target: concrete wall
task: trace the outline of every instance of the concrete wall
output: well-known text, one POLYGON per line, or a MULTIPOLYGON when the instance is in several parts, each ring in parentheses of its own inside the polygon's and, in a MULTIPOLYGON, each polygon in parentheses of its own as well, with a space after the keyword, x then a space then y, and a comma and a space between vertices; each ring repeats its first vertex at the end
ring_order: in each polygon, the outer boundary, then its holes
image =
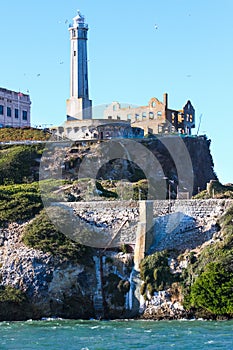
MULTIPOLYGON (((210 199, 208 200, 178 200, 168 201, 170 200, 153 201, 154 227, 154 238, 149 251, 177 248, 175 249, 192 248, 201 244, 207 240, 209 240, 216 231, 215 225, 217 218, 221 215, 233 204, 233 200, 218 199, 210 199)), ((96 202, 70 202, 65 204, 74 209, 74 214, 93 225, 102 226, 110 229, 110 231, 118 228, 124 220, 128 220, 117 236, 115 243, 118 246, 123 243, 135 245, 139 219, 139 201, 98 201, 96 202)))
MULTIPOLYGON (((187 215, 192 216, 196 218, 208 219, 210 217, 215 218, 224 212, 231 205, 233 205, 233 199, 218 199, 196 200, 190 199, 192 200, 153 200, 153 209, 155 217, 168 214, 170 209, 170 213, 180 212, 180 211, 187 215)), ((84 210, 88 211, 95 210, 100 213, 106 210, 111 209, 115 209, 119 211, 119 214, 123 210, 131 208, 139 208, 139 201, 128 200, 130 201, 104 201, 82 202, 66 202, 65 204, 78 210, 84 210)))
POLYGON ((130 123, 127 121, 117 121, 119 120, 110 121, 107 119, 98 119, 80 120, 70 120, 66 122, 63 126, 56 127, 52 127, 51 130, 56 136, 63 138, 67 138, 74 141, 81 140, 96 140, 116 138, 134 138, 138 137, 142 138, 144 134, 143 135, 143 130, 135 127, 131 127, 130 123))

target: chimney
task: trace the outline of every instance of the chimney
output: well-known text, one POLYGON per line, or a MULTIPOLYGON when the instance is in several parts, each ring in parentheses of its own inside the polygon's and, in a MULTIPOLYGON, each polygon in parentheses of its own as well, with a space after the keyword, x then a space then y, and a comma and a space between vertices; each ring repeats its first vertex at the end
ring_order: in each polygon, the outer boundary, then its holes
POLYGON ((168 95, 169 94, 165 93, 163 95, 163 101, 165 108, 166 111, 168 107, 168 95))

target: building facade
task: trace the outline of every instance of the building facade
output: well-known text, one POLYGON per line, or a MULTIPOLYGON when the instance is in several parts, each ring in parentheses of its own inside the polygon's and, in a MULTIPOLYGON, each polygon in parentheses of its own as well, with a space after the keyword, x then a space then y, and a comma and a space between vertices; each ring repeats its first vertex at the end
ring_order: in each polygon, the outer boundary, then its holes
POLYGON ((21 93, 22 92, 17 92, 3 88, 0 88, 0 127, 30 127, 30 117, 31 119, 30 113, 31 103, 29 95, 21 93))
POLYGON ((132 126, 142 128, 144 131, 145 135, 166 133, 170 133, 191 134, 191 129, 195 127, 195 110, 190 101, 189 100, 181 110, 176 110, 168 108, 168 94, 164 92, 163 101, 159 101, 156 97, 151 98, 147 106, 131 107, 132 106, 125 107, 121 107, 120 103, 114 102, 107 106, 104 112, 104 118, 111 120, 126 120, 130 122, 132 126))

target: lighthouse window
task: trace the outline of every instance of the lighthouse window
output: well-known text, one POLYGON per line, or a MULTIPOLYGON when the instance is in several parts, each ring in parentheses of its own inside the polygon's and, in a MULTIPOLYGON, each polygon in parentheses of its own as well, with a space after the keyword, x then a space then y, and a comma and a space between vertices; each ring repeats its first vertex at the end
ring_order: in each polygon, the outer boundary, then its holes
POLYGON ((74 51, 74 56, 76 56, 76 51, 74 51))

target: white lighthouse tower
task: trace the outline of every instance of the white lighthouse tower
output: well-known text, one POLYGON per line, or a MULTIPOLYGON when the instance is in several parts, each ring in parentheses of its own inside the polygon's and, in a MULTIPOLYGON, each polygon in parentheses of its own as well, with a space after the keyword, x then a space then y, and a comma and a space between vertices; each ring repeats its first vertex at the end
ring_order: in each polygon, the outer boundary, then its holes
POLYGON ((77 16, 73 18, 73 25, 70 25, 69 29, 70 33, 70 44, 71 48, 70 59, 70 97, 67 101, 66 106, 67 116, 67 120, 84 119, 92 119, 92 102, 89 98, 88 83, 87 44, 87 38, 88 26, 85 22, 84 18, 78 10, 77 16))

